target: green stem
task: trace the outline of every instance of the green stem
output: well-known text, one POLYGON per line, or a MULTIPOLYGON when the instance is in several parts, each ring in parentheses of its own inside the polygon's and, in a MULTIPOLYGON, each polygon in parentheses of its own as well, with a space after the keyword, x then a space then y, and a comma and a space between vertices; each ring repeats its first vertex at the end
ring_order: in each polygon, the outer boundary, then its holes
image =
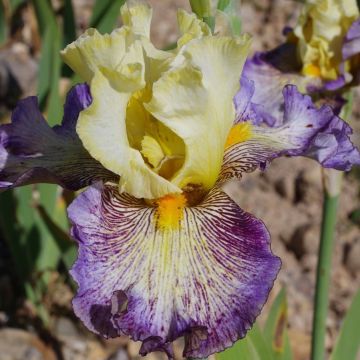
POLYGON ((325 345, 326 323, 329 299, 329 290, 331 270, 332 250, 333 250, 334 236, 339 195, 338 193, 332 195, 330 192, 325 191, 324 195, 323 214, 320 243, 318 257, 315 300, 313 323, 312 346, 312 360, 324 360, 325 356, 325 345))
MULTIPOLYGON (((312 345, 311 360, 324 360, 325 356, 325 346, 326 324, 329 300, 329 292, 331 273, 331 266, 334 237, 336 222, 336 217, 339 198, 341 191, 341 187, 343 172, 332 169, 323 169, 324 197, 320 242, 318 254, 318 258, 316 284, 312 336, 312 345)), ((347 102, 342 109, 340 117, 346 121, 350 121, 352 113, 354 94, 352 89, 344 95, 347 102)))

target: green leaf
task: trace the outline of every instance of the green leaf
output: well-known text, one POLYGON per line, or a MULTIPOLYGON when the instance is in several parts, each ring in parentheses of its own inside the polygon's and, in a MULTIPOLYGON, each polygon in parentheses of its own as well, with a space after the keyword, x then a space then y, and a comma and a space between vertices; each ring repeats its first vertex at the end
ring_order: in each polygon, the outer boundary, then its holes
POLYGON ((51 126, 60 122, 62 115, 62 102, 59 93, 59 84, 61 72, 61 59, 59 54, 61 49, 62 43, 61 33, 59 29, 54 11, 51 6, 51 3, 46 0, 33 1, 42 39, 42 50, 40 62, 40 69, 38 89, 40 106, 44 110, 47 98, 48 98, 48 120, 51 126))
POLYGON ((52 64, 50 80, 51 84, 48 105, 48 121, 51 126, 55 125, 61 122, 62 117, 63 113, 63 104, 62 99, 59 93, 61 70, 61 66, 62 62, 60 57, 61 43, 61 35, 59 29, 52 29, 52 51, 51 58, 52 64))
POLYGON ((51 217, 50 214, 43 205, 38 205, 37 210, 41 218, 47 229, 55 240, 59 249, 61 253, 61 258, 67 269, 70 269, 76 259, 76 255, 77 251, 74 241, 70 238, 69 231, 69 226, 66 211, 66 205, 64 199, 60 193, 51 217))
POLYGON ((76 25, 74 16, 74 12, 72 2, 72 0, 65 0, 64 5, 63 24, 64 22, 63 31, 63 47, 64 47, 75 40, 76 38, 76 25))
POLYGON ((26 251, 21 240, 24 235, 23 230, 19 224, 16 215, 17 205, 17 201, 13 190, 9 190, 0 194, 0 226, 2 235, 6 241, 15 264, 15 269, 19 278, 24 281, 27 277, 31 268, 28 263, 26 251))
MULTIPOLYGON (((22 288, 26 296, 33 304, 37 310, 39 316, 45 325, 47 324, 49 317, 45 307, 43 305, 42 299, 43 295, 46 290, 47 278, 46 273, 41 272, 47 269, 47 264, 43 270, 37 261, 40 249, 46 252, 53 250, 48 247, 41 249, 42 243, 42 232, 38 225, 31 205, 33 201, 32 192, 32 187, 28 186, 21 189, 11 190, 0 195, 0 211, 1 215, 0 220, 1 231, 9 247, 22 288)), ((45 254, 48 261, 52 259, 52 254, 45 254)))
POLYGON ((352 222, 357 225, 360 225, 360 208, 358 208, 351 212, 349 217, 352 222))
POLYGON ((102 33, 108 33, 113 29, 120 14, 120 10, 121 6, 125 3, 125 0, 97 0, 94 6, 93 13, 90 22, 90 26, 97 28, 98 31, 102 33))
POLYGON ((46 0, 32 0, 32 3, 34 7, 39 27, 42 38, 43 37, 48 27, 56 28, 57 26, 56 17, 53 9, 52 8, 50 1, 46 0))
POLYGON ((33 196, 33 186, 28 186, 14 190, 17 196, 17 216, 19 223, 24 230, 25 235, 22 243, 27 252, 31 268, 37 272, 41 272, 56 269, 60 258, 60 254, 59 249, 53 237, 46 227, 37 211, 34 211, 39 202, 50 212, 54 211, 57 187, 49 184, 43 184, 38 186, 35 196, 33 196))
POLYGON ((358 355, 360 348, 360 289, 354 298, 341 327, 340 333, 331 356, 331 360, 353 360, 358 359, 357 355, 358 355))
POLYGON ((40 69, 38 77, 38 96, 39 102, 41 107, 44 107, 45 101, 50 89, 50 83, 52 68, 52 39, 53 35, 50 27, 46 29, 46 30, 42 38, 42 44, 40 61, 39 68, 40 69))
POLYGON ((2 1, 0 1, 0 44, 2 44, 6 41, 7 35, 7 27, 5 14, 5 10, 4 5, 2 1))
MULTIPOLYGON (((76 40, 76 26, 73 7, 72 0, 65 0, 64 4, 63 15, 63 35, 62 46, 64 49, 67 45, 76 40)), ((62 76, 69 78, 73 75, 73 71, 70 67, 63 63, 62 66, 62 76)))
POLYGON ((253 328, 249 331, 245 338, 238 341, 230 348, 220 353, 216 354, 216 359, 219 360, 271 360, 273 359, 271 351, 266 343, 264 338, 259 327, 255 323, 253 328))
POLYGON ((99 23, 101 19, 105 16, 110 5, 112 0, 97 0, 93 8, 92 15, 90 21, 90 27, 96 27, 99 23))
POLYGON ((292 359, 291 349, 287 332, 287 310, 286 293, 284 287, 279 293, 273 303, 268 316, 264 329, 264 337, 267 343, 270 347, 273 354, 274 359, 279 360, 288 360, 292 359))
POLYGON ((231 0, 219 0, 217 6, 218 10, 223 11, 230 6, 231 2, 231 0))
POLYGON ((14 12, 17 8, 19 6, 25 2, 25 0, 10 0, 9 3, 10 3, 11 11, 12 12, 14 12))

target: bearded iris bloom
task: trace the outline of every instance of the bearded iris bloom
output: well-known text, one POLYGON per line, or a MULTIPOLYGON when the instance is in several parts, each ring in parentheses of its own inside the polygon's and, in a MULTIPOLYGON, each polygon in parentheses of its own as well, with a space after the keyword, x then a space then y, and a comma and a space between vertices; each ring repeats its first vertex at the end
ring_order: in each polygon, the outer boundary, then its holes
POLYGON ((89 30, 62 52, 63 59, 86 83, 74 87, 68 95, 62 124, 51 129, 40 114, 35 97, 22 100, 14 111, 11 124, 0 126, 0 186, 4 189, 39 182, 56 183, 73 190, 91 185, 77 197, 68 210, 72 225, 72 235, 79 245, 78 259, 70 272, 80 287, 73 301, 74 311, 89 329, 105 337, 116 337, 124 334, 142 342, 140 354, 161 350, 172 356, 171 342, 180 337, 185 337, 184 357, 204 357, 230 346, 250 329, 266 300, 280 267, 280 260, 271 253, 269 233, 262 222, 244 211, 222 190, 222 185, 230 179, 240 179, 243 174, 266 166, 273 159, 282 155, 315 157, 327 148, 318 149, 316 140, 336 126, 344 129, 344 140, 349 142, 346 124, 328 107, 316 108, 309 97, 300 94, 294 86, 286 86, 283 92, 284 111, 279 120, 283 124, 276 128, 263 127, 263 114, 252 100, 255 91, 254 83, 241 76, 251 40, 245 35, 237 38, 213 36, 208 26, 193 15, 180 10, 178 16, 181 35, 175 50, 167 52, 156 49, 149 40, 151 11, 146 5, 126 6, 122 8, 123 27, 107 35, 101 35, 94 29, 89 30))
POLYGON ((356 0, 309 0, 305 2, 297 24, 294 29, 287 28, 283 31, 286 36, 285 43, 270 51, 256 54, 248 60, 244 68, 244 75, 259 84, 256 88, 253 102, 261 104, 267 114, 266 122, 271 126, 278 125, 275 120, 281 112, 283 102, 279 92, 285 84, 296 84, 301 91, 310 94, 316 102, 330 104, 338 115, 345 102, 343 95, 352 87, 359 85, 360 75, 359 57, 360 53, 360 26, 359 11, 356 0), (277 98, 269 97, 270 93, 277 93, 277 98))

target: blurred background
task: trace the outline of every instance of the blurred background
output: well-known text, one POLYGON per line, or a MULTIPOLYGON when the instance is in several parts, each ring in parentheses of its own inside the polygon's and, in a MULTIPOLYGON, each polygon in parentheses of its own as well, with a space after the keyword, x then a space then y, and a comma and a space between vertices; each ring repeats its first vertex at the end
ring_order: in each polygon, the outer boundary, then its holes
MULTIPOLYGON (((72 313, 71 300, 77 288, 67 273, 76 256, 76 246, 70 238, 66 210, 74 195, 53 185, 35 185, 0 194, 0 360, 117 360, 138 359, 139 344, 122 337, 112 340, 101 339, 87 331, 72 313)), ((322 186, 319 166, 311 160, 299 158, 290 160, 285 158, 274 162, 266 172, 247 175, 239 185, 231 185, 229 190, 241 207, 262 219, 271 232, 273 252, 282 259, 283 265, 268 302, 258 321, 261 325, 268 316, 270 308, 281 289, 285 289, 287 304, 287 331, 295 360, 309 359, 313 295, 322 206, 322 186)), ((61 121, 64 96, 71 85, 79 81, 61 61, 59 51, 91 25, 104 33, 120 24, 118 16, 122 0, 32 0, 0 0, 0 123, 7 123, 18 99, 31 95, 38 95, 41 107, 48 121, 53 125, 61 121)), ((343 318, 360 283, 360 170, 356 169, 346 176, 341 197, 334 254, 326 346, 329 352, 333 346, 343 318)), ((269 49, 282 42, 282 30, 285 25, 294 26, 301 4, 294 0, 243 0, 239 7, 243 31, 253 35, 253 51, 269 49)), ((176 11, 179 7, 191 10, 187 0, 149 0, 154 9, 151 37, 156 46, 162 48, 176 41, 177 37, 176 11)), ((356 93, 352 125, 355 131, 353 141, 360 147, 360 93, 356 93)), ((181 359, 181 339, 175 349, 177 359, 181 359)), ((163 359, 162 354, 149 354, 146 359, 163 359)))

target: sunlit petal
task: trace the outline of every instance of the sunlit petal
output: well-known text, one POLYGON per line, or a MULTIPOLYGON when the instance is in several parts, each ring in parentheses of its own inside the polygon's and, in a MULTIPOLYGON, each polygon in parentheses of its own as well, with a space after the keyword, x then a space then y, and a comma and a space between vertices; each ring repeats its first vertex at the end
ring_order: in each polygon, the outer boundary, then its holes
POLYGON ((137 197, 154 198, 160 197, 168 193, 180 192, 180 189, 153 171, 146 164, 139 151, 131 147, 128 140, 125 120, 127 105, 130 99, 132 92, 127 92, 126 83, 123 85, 124 91, 115 90, 101 72, 97 72, 92 82, 91 90, 93 97, 93 102, 87 109, 81 112, 77 126, 77 131, 86 149, 88 149, 91 155, 101 163, 105 167, 120 176, 120 186, 121 190, 132 194, 137 197))
POLYGON ((79 286, 78 293, 73 303, 75 311, 88 328, 108 338, 128 333, 134 340, 144 341, 140 351, 142 355, 155 350, 163 350, 171 355, 170 342, 181 336, 185 336, 184 357, 203 357, 232 345, 238 339, 244 336, 261 310, 280 266, 280 260, 270 252, 268 233, 263 223, 242 210, 219 189, 214 188, 202 203, 194 207, 186 207, 183 195, 167 196, 152 207, 142 201, 125 194, 119 194, 115 188, 99 186, 89 189, 80 195, 68 210, 73 226, 73 235, 79 244, 79 257, 71 272, 79 286))
POLYGON ((277 157, 285 155, 296 156, 306 156, 316 159, 323 166, 343 170, 350 170, 352 166, 360 164, 360 153, 350 140, 351 129, 344 121, 334 115, 333 110, 328 106, 324 106, 319 109, 314 106, 310 97, 299 93, 295 86, 289 85, 284 88, 284 116, 278 127, 269 128, 253 125, 249 122, 238 122, 229 133, 230 142, 225 154, 220 181, 224 181, 234 177, 241 177, 241 173, 254 171, 258 167, 265 168, 268 162, 277 157))
POLYGON ((210 37, 204 37, 189 42, 175 61, 177 65, 162 76, 153 86, 153 96, 150 102, 146 106, 147 110, 156 118, 182 138, 186 146, 186 156, 184 165, 173 178, 172 182, 180 187, 190 184, 202 185, 205 189, 210 189, 215 183, 220 170, 226 138, 235 117, 233 98, 239 87, 239 79, 249 46, 249 38, 243 37, 238 39, 210 37))

